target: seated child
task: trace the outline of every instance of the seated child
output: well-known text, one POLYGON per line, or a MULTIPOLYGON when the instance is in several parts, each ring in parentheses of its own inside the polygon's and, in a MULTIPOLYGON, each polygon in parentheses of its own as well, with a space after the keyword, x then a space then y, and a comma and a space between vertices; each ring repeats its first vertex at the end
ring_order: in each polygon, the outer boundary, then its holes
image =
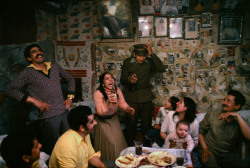
POLYGON ((148 147, 150 147, 151 143, 152 142, 156 142, 159 147, 162 147, 164 143, 164 141, 161 137, 160 134, 161 126, 165 118, 170 111, 174 111, 176 108, 176 103, 179 102, 179 99, 173 96, 166 100, 164 106, 160 108, 156 116, 156 118, 157 119, 153 120, 154 124, 153 127, 151 127, 145 135, 144 139, 143 140, 143 146, 148 147))
POLYGON ((170 148, 183 149, 187 149, 191 153, 194 147, 194 143, 192 138, 190 134, 189 133, 190 127, 189 122, 184 120, 181 120, 177 122, 176 127, 176 132, 170 133, 165 140, 165 148, 170 148))

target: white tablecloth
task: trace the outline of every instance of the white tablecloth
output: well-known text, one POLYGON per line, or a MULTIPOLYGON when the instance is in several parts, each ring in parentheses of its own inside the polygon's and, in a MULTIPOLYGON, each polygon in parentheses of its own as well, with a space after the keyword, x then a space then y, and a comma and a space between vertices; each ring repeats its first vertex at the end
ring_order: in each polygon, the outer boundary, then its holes
MULTIPOLYGON (((183 149, 173 149, 155 148, 143 147, 143 151, 145 149, 149 151, 149 152, 160 151, 165 151, 175 156, 176 157, 182 157, 186 158, 184 160, 184 165, 189 165, 193 167, 193 166, 190 153, 187 150, 183 149)), ((129 147, 125 149, 120 153, 120 156, 124 156, 128 154, 132 154, 136 156, 138 155, 135 155, 135 147, 129 147)), ((176 167, 177 165, 176 163, 170 166, 168 167, 176 167)), ((146 153, 142 153, 142 155, 146 155, 146 153)))

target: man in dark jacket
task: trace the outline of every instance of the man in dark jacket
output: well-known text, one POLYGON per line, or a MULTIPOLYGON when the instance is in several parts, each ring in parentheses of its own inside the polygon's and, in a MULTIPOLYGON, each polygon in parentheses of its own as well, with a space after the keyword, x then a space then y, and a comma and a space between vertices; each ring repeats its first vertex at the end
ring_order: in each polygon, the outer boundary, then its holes
POLYGON ((150 77, 152 76, 152 72, 164 72, 164 66, 160 59, 156 55, 152 53, 151 47, 147 43, 147 45, 141 44, 134 45, 133 56, 124 60, 121 75, 121 82, 125 87, 125 98, 129 105, 135 109, 135 116, 128 115, 129 119, 127 121, 126 139, 129 146, 134 146, 134 140, 136 133, 136 128, 138 119, 140 118, 142 122, 142 132, 145 134, 151 126, 153 107, 152 101, 155 97, 152 91, 151 92, 150 77))

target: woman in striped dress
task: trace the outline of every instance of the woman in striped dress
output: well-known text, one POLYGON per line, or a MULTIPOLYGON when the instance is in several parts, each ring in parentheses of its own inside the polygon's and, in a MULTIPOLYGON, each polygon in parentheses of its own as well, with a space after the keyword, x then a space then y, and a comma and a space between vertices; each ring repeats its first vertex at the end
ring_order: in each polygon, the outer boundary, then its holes
POLYGON ((94 101, 96 110, 95 114, 95 118, 98 124, 95 126, 94 135, 94 147, 96 151, 101 151, 101 161, 114 161, 118 158, 121 151, 127 147, 127 146, 120 124, 119 119, 116 113, 118 109, 118 107, 132 115, 134 114, 134 109, 127 104, 121 91, 117 86, 116 88, 114 79, 110 73, 104 72, 99 78, 100 85, 97 90, 94 94, 94 101))

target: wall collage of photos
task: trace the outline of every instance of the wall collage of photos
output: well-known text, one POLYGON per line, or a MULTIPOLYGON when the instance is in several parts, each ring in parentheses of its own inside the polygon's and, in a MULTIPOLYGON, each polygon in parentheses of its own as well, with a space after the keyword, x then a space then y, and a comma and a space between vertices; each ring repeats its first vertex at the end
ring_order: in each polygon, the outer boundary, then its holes
MULTIPOLYGON (((245 74, 249 65, 249 50, 248 46, 244 44, 242 28, 243 26, 243 15, 226 15, 220 13, 221 8, 218 3, 222 1, 209 1, 214 3, 207 4, 207 6, 202 7, 202 0, 196 2, 196 4, 187 0, 139 0, 138 7, 138 17, 132 20, 136 26, 135 31, 135 42, 109 43, 99 43, 100 51, 99 55, 102 55, 102 63, 100 63, 100 72, 109 71, 113 73, 117 80, 118 87, 122 87, 119 82, 122 65, 122 61, 126 58, 130 56, 132 50, 131 46, 136 43, 148 43, 152 45, 153 50, 163 62, 166 68, 165 72, 161 74, 155 74, 152 78, 151 82, 154 92, 157 97, 154 101, 157 107, 163 105, 165 99, 171 96, 188 96, 194 99, 198 105, 198 111, 205 112, 212 110, 220 110, 222 101, 230 88, 238 89, 248 96, 250 92, 250 87, 249 75, 245 74), (157 3, 161 4, 159 13, 155 13, 157 3), (169 3, 173 3, 171 8, 167 7, 169 3), (192 10, 188 7, 192 3, 192 10), (189 12, 196 9, 196 12, 189 12)), ((240 2, 235 2, 234 8, 240 2)), ((223 3, 225 7, 229 3, 223 3)))
MULTIPOLYGON (((157 98, 154 100, 155 106, 162 106, 166 98, 173 96, 181 96, 185 95, 194 99, 198 103, 198 112, 205 112, 213 110, 217 110, 221 108, 221 104, 229 88, 233 88, 241 91, 249 101, 250 89, 250 58, 249 47, 246 39, 244 39, 244 30, 241 39, 224 37, 220 39, 218 34, 221 25, 220 21, 222 14, 217 10, 207 10, 208 5, 202 8, 201 5, 196 4, 198 12, 192 12, 195 5, 194 1, 200 2, 204 5, 205 0, 189 0, 189 5, 188 14, 182 14, 175 16, 167 16, 156 14, 140 14, 140 6, 141 0, 106 0, 88 1, 84 1, 72 4, 66 14, 56 16, 60 23, 57 27, 57 41, 81 42, 83 40, 89 41, 85 45, 92 45, 96 48, 92 51, 87 51, 81 46, 68 46, 70 52, 62 57, 58 62, 64 69, 78 70, 83 68, 74 66, 78 59, 70 59, 73 54, 76 58, 79 47, 81 59, 85 61, 86 65, 81 64, 76 64, 86 67, 88 75, 82 79, 82 92, 84 100, 92 100, 92 96, 94 92, 99 85, 98 79, 100 74, 105 71, 110 71, 116 79, 117 86, 123 89, 120 83, 120 78, 123 60, 131 56, 132 46, 139 43, 147 43, 151 45, 153 51, 161 59, 165 66, 165 72, 160 74, 154 74, 151 79, 152 89, 157 98), (102 6, 108 6, 109 12, 109 16, 116 16, 120 29, 113 38, 109 32, 108 27, 102 28, 100 22, 100 12, 99 1, 102 6), (144 32, 140 34, 138 20, 141 17, 151 17, 155 18, 155 22, 164 23, 159 26, 154 26, 150 36, 140 37, 144 32), (175 18, 181 18, 183 23, 183 33, 169 32, 169 22, 175 22, 175 18), (133 38, 126 38, 131 35, 128 26, 128 22, 129 16, 131 16, 131 25, 133 38), (127 9, 131 9, 131 15, 126 15, 127 9), (183 37, 173 38, 170 34, 183 37), (70 67, 65 63, 65 59, 69 62, 70 67), (87 65, 90 59, 93 65, 87 65), (102 33, 103 29, 106 33, 104 37, 102 33), (93 71, 89 70, 89 66, 93 67, 93 71), (164 25, 166 20, 168 26, 164 25), (219 40, 224 44, 219 44, 219 40), (120 39, 116 36, 122 36, 120 39)), ((224 7, 238 6, 236 1, 227 0, 228 3, 223 3, 224 7)), ((40 19, 40 23, 39 32, 46 32, 42 26, 43 20, 46 24, 46 14, 44 14, 44 20, 40 19)), ((226 28, 230 19, 226 18, 224 20, 226 28)), ((41 37, 45 38, 47 34, 37 34, 41 37)), ((246 108, 250 108, 250 102, 247 102, 246 108)), ((234 17, 239 23, 242 20, 234 17)), ((151 0, 151 4, 154 5, 154 0, 151 0)), ((229 9, 223 9, 225 12, 229 9)), ((162 0, 162 4, 166 1, 162 0)))

